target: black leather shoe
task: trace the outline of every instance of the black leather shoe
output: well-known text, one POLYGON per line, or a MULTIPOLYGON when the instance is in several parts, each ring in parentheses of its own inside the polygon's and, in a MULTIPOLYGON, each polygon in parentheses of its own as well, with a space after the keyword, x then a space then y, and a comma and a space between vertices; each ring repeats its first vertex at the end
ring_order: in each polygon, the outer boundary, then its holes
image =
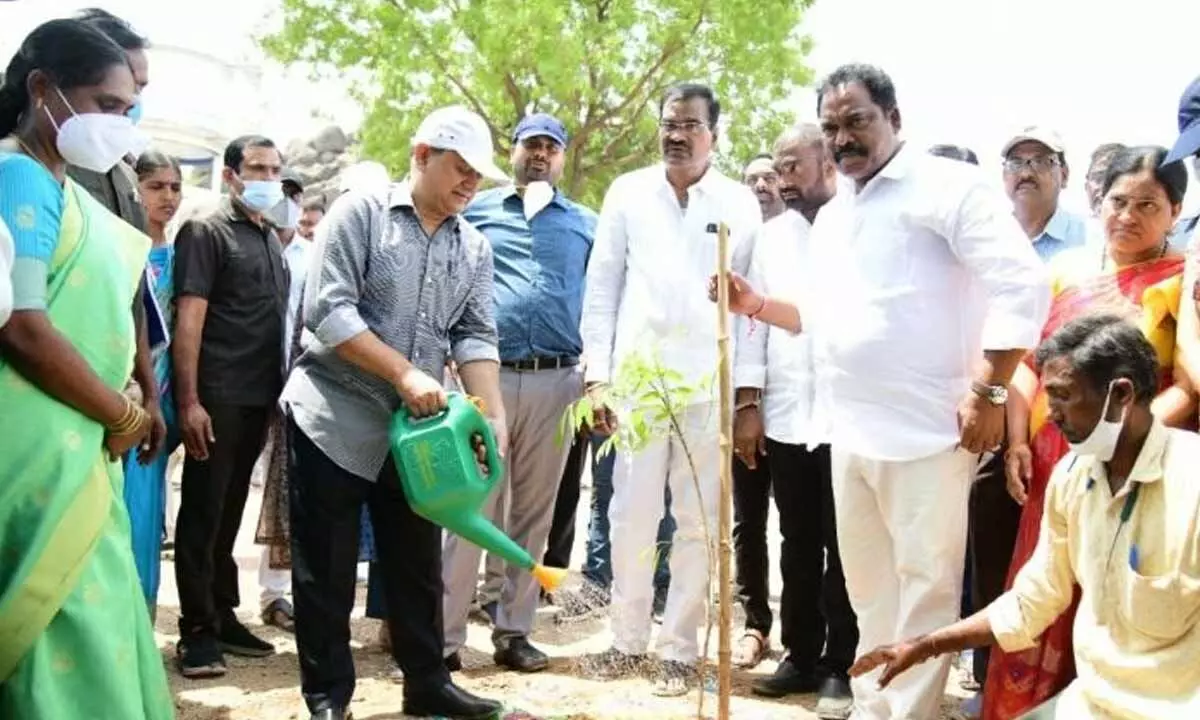
POLYGON ((407 715, 422 717, 438 717, 450 720, 492 720, 498 716, 502 707, 500 703, 475 696, 451 683, 447 683, 439 686, 405 688, 402 711, 407 715))
POLYGON ((801 670, 791 663, 790 659, 783 659, 773 675, 758 681, 752 685, 752 693, 764 697, 779 698, 795 694, 804 694, 816 692, 820 685, 820 680, 814 673, 801 670))
POLYGON ((545 654, 530 644, 527 638, 520 636, 508 638, 506 647, 496 649, 493 658, 498 665, 523 673, 532 673, 542 671, 548 667, 549 659, 545 654))
POLYGON ((462 671, 463 666, 459 652, 455 652, 444 658, 444 664, 447 671, 452 673, 462 671))

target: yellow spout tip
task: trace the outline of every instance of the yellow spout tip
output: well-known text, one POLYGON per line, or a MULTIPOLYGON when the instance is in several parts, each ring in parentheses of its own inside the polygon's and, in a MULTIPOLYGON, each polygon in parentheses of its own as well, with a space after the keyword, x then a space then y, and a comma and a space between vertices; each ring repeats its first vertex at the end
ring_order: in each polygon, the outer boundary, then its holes
POLYGON ((558 589, 566 578, 569 570, 562 568, 558 568, 535 564, 531 572, 534 577, 542 588, 547 592, 553 592, 558 589))

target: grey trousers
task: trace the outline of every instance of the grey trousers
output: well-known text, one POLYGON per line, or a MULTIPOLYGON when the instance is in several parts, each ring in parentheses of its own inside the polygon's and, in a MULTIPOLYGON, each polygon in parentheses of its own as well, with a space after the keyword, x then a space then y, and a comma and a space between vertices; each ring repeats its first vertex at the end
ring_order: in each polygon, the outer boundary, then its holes
MULTIPOLYGON (((500 381, 509 432, 509 444, 504 477, 482 509, 483 514, 507 532, 510 538, 540 561, 552 522, 559 484, 570 446, 569 438, 560 443, 556 440, 564 412, 584 392, 582 367, 522 372, 501 368, 500 381), (502 517, 500 511, 507 495, 508 518, 502 517)), ((465 644, 468 611, 477 586, 481 549, 451 533, 445 533, 443 552, 443 617, 446 655, 456 652, 465 644)), ((493 637, 498 647, 505 645, 508 638, 530 634, 539 601, 539 588, 528 570, 508 565, 499 600, 493 637)))

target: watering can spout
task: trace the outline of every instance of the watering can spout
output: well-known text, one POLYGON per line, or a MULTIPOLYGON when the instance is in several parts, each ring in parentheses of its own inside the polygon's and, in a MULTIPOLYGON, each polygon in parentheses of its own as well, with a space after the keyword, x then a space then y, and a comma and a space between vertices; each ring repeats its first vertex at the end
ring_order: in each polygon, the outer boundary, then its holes
POLYGON ((528 552, 518 545, 494 525, 477 512, 456 513, 442 517, 430 517, 431 520, 468 541, 502 558, 507 562, 530 571, 542 587, 548 592, 556 590, 566 577, 566 569, 548 567, 536 563, 528 552))

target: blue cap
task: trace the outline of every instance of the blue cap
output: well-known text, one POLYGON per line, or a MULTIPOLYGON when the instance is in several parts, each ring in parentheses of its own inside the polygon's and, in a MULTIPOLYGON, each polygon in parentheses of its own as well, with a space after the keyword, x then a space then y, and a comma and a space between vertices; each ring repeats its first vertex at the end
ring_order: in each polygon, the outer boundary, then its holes
POLYGON ((524 117, 518 124, 514 132, 513 141, 519 143, 529 138, 537 136, 547 136, 564 148, 567 144, 567 133, 563 124, 551 115, 544 113, 536 113, 524 117))
POLYGON ((1196 155, 1200 150, 1200 77, 1197 77, 1185 90, 1180 100, 1178 115, 1178 125, 1180 134, 1174 146, 1164 161, 1164 165, 1196 155))

